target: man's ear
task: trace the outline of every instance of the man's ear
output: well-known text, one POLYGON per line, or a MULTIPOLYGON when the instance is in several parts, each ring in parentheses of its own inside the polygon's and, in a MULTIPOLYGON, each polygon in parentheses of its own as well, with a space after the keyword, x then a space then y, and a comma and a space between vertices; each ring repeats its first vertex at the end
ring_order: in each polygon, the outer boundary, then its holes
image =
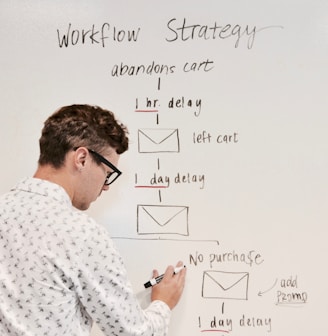
POLYGON ((83 171, 82 170, 85 166, 87 159, 88 154, 88 150, 84 147, 80 147, 75 151, 74 160, 75 165, 79 171, 83 171))

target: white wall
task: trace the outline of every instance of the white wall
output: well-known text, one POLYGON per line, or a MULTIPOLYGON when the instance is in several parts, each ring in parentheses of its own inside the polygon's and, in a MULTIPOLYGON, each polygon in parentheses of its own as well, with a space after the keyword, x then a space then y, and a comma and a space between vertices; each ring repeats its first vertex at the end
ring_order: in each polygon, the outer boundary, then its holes
MULTIPOLYGON (((150 294, 142 288, 154 267, 164 271, 166 266, 182 258, 189 269, 184 298, 174 312, 170 336, 210 334, 206 330, 223 330, 221 334, 242 335, 295 335, 326 334, 328 329, 325 319, 327 296, 326 286, 327 224, 327 92, 327 2, 323 0, 258 1, 120 1, 20 1, 0 2, 1 77, 0 82, 2 109, 0 117, 2 166, 1 193, 6 192, 20 177, 33 174, 38 156, 38 140, 43 121, 60 106, 75 103, 97 104, 114 111, 130 130, 131 150, 122 156, 120 167, 124 173, 120 181, 91 208, 90 213, 110 231, 123 255, 137 294, 144 305, 150 294), (172 217, 175 209, 181 215, 180 221, 162 226, 150 222, 145 207, 155 215, 172 217), (121 64, 129 66, 130 75, 114 76, 112 70, 121 64), (209 287, 210 275, 224 281, 225 290, 209 287), (228 294, 228 283, 233 284, 239 275, 243 286, 228 294), (150 73, 132 74, 132 66, 144 65, 150 73), (168 65, 169 73, 158 73, 154 65, 168 65), (60 45, 69 29, 71 39, 66 47, 60 45), (165 129, 170 135, 177 131, 164 149, 165 129), (159 146, 144 137, 147 132, 159 146), (133 30, 135 41, 127 41, 133 30), (144 109, 158 110, 154 112, 137 112, 144 109), (225 134, 228 142, 219 143, 225 134), (196 25, 193 37, 190 25, 196 25), (196 69, 186 72, 192 64, 196 69), (93 39, 88 30, 94 31, 93 39), (147 109, 147 101, 153 102, 147 109)), ((163 225, 167 218, 158 217, 163 225)))

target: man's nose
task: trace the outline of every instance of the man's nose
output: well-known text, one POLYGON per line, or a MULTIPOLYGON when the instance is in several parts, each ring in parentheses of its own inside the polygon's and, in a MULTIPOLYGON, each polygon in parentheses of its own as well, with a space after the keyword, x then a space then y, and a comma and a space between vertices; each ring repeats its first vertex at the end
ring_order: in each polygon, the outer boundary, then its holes
POLYGON ((109 185, 105 185, 104 183, 102 190, 105 191, 107 191, 109 189, 109 185))

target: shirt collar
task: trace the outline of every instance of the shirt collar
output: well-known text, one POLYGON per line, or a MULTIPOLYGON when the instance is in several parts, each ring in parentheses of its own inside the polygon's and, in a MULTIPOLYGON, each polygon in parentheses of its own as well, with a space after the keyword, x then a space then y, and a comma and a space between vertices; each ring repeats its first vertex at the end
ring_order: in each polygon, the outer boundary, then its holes
POLYGON ((60 202, 66 203, 67 205, 72 206, 71 200, 64 188, 57 184, 46 180, 35 178, 29 177, 20 181, 12 190, 20 190, 45 196, 50 197, 60 202))

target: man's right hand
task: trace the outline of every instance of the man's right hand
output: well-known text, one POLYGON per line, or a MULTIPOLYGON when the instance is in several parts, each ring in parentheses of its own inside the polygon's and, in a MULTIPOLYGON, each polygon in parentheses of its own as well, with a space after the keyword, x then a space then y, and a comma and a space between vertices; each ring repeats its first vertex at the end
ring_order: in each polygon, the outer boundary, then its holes
MULTIPOLYGON (((184 288, 186 273, 186 268, 184 267, 181 271, 174 275, 174 268, 171 264, 166 270, 163 278, 160 283, 153 286, 152 289, 151 299, 152 301, 156 300, 160 300, 164 302, 169 306, 171 310, 176 306, 180 299, 184 288)), ((158 270, 153 270, 153 278, 159 276, 158 270)), ((183 266, 183 264, 180 260, 175 267, 179 267, 183 266)))

